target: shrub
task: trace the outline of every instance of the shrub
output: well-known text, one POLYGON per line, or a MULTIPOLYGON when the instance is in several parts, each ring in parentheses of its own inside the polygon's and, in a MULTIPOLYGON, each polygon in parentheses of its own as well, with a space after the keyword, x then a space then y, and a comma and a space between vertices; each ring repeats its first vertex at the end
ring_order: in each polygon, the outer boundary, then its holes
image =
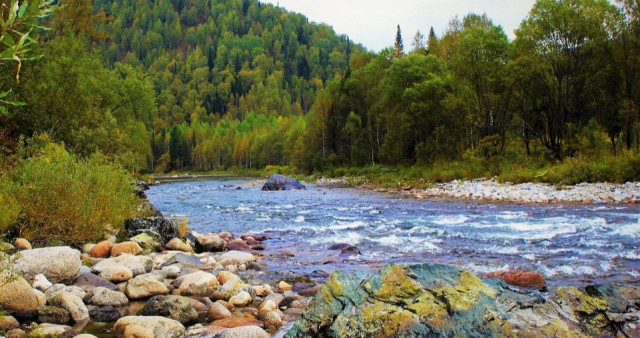
POLYGON ((14 193, 14 184, 10 180, 5 177, 0 177, 0 233, 6 233, 10 226, 16 222, 20 212, 20 207, 13 195, 14 193))
POLYGON ((19 235, 32 241, 50 241, 55 239, 70 243, 79 243, 98 240, 109 230, 120 230, 125 219, 133 216, 136 205, 136 199, 130 184, 132 178, 123 170, 110 165, 102 155, 94 155, 87 161, 78 159, 66 151, 63 146, 56 144, 47 144, 34 156, 25 160, 21 168, 16 169, 13 174, 14 184, 14 196, 24 215, 18 226, 19 235))

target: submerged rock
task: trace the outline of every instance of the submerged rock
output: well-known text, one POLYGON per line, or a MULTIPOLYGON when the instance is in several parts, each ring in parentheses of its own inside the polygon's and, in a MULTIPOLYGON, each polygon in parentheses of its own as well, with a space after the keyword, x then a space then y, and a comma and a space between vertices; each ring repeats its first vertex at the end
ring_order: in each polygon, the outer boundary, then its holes
POLYGON ((277 174, 272 174, 268 179, 266 183, 262 186, 262 191, 268 191, 291 190, 303 190, 307 188, 296 180, 292 178, 287 177, 277 174))
MULTIPOLYGON (((637 320, 637 310, 633 307, 615 309, 627 313, 618 316, 623 322, 613 326, 607 312, 614 309, 605 299, 623 293, 629 295, 639 295, 636 288, 617 292, 604 287, 600 293, 596 287, 583 291, 572 287, 564 287, 547 296, 536 291, 523 289, 514 292, 502 281, 481 280, 468 272, 452 267, 428 263, 412 265, 389 265, 371 277, 349 276, 339 272, 334 273, 311 302, 302 316, 285 337, 323 336, 328 337, 356 337, 479 336, 487 337, 508 336, 580 336, 589 335, 608 336, 625 335, 619 331, 628 321, 637 320)), ((621 287, 615 285, 611 287, 617 290, 621 287)))

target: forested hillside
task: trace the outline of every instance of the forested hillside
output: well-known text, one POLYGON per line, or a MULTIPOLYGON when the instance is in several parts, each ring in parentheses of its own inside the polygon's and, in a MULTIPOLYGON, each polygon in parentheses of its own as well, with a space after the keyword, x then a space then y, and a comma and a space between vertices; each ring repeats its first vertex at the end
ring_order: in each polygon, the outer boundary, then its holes
POLYGON ((250 0, 122 1, 99 1, 94 1, 95 10, 104 12, 110 21, 102 27, 111 36, 98 45, 107 65, 122 62, 144 70, 156 89, 156 107, 152 113, 153 153, 160 167, 155 170, 191 168, 204 169, 231 165, 256 167, 287 161, 292 150, 277 144, 285 133, 300 133, 304 127, 300 120, 310 109, 315 100, 317 91, 323 88, 326 81, 342 74, 347 65, 351 53, 361 51, 361 47, 352 45, 346 36, 337 36, 330 27, 311 23, 302 15, 287 12, 282 9, 250 0))
POLYGON ((409 46, 400 30, 389 33, 389 48, 374 54, 323 24, 309 23, 304 16, 252 0, 111 1, 69 0, 45 23, 52 29, 41 34, 32 55, 43 56, 24 60, 18 82, 14 62, 4 62, 0 90, 11 111, 2 117, 3 150, 13 154, 20 140, 44 132, 83 158, 97 152, 133 171, 260 169, 270 165, 285 165, 305 173, 371 165, 420 166, 432 174, 416 174, 428 180, 497 176, 518 181, 536 180, 563 181, 563 176, 579 171, 570 181, 621 180, 639 179, 640 108, 640 10, 636 1, 576 0, 538 0, 512 40, 486 15, 469 14, 453 20, 443 33, 416 34, 409 46))

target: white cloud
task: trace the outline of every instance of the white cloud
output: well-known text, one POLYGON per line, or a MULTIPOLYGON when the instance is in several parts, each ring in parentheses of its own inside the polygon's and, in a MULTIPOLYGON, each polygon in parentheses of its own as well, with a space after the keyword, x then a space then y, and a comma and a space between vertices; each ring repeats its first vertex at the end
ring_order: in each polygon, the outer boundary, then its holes
POLYGON ((486 14, 498 25, 502 25, 508 35, 513 38, 513 31, 526 16, 536 0, 397 0, 393 1, 385 0, 260 0, 264 3, 271 3, 295 12, 302 13, 312 21, 326 23, 334 27, 335 31, 340 34, 346 34, 354 41, 362 44, 371 50, 378 51, 393 44, 397 25, 401 25, 405 48, 409 48, 414 35, 418 29, 426 35, 432 25, 438 36, 442 34, 445 30, 449 21, 456 15, 462 17, 469 13, 486 14))

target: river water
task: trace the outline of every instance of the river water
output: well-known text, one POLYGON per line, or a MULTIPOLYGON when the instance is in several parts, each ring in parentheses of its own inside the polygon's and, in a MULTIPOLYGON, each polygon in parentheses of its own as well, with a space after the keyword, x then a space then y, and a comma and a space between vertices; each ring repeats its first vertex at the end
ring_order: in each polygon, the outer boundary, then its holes
POLYGON ((153 187, 147 193, 150 201, 167 217, 187 217, 191 229, 202 233, 228 231, 237 235, 244 233, 261 233, 269 236, 265 260, 271 270, 287 270, 306 275, 319 275, 339 269, 345 271, 371 270, 392 262, 422 262, 427 261, 460 266, 478 274, 503 269, 525 269, 541 272, 552 285, 580 285, 616 281, 640 285, 640 205, 526 205, 469 201, 421 200, 351 188, 336 188, 307 185, 307 191, 262 192, 258 181, 250 178, 221 177, 214 179, 168 182, 153 187), (339 255, 339 251, 328 250, 329 245, 347 243, 357 246, 362 255, 348 254, 339 255))

